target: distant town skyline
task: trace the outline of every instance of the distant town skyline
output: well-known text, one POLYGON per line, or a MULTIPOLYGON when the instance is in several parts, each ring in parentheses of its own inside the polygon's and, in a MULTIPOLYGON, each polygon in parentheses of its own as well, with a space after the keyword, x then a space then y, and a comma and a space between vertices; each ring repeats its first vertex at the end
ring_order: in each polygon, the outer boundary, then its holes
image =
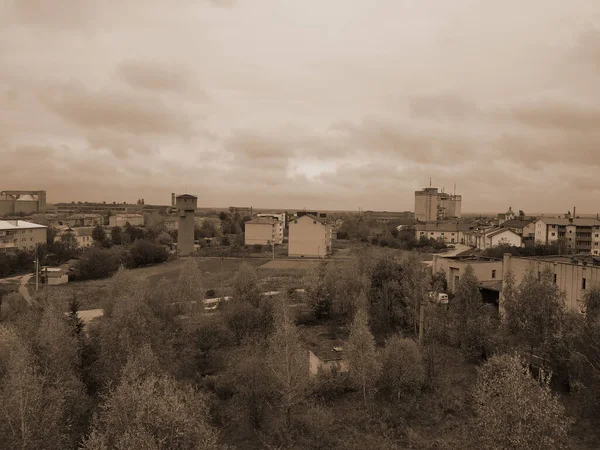
POLYGON ((170 192, 197 194, 199 206, 240 205, 338 210, 414 210, 414 192, 432 184, 463 195, 463 211, 505 211, 509 205, 526 212, 577 209, 582 214, 594 214, 600 207, 599 169, 600 123, 600 11, 597 0, 543 0, 491 2, 469 0, 405 2, 392 1, 240 0, 180 0, 176 7, 165 1, 93 0, 44 2, 21 0, 0 6, 0 184, 7 189, 46 189, 49 201, 134 201, 142 197, 149 203, 169 204, 170 192))

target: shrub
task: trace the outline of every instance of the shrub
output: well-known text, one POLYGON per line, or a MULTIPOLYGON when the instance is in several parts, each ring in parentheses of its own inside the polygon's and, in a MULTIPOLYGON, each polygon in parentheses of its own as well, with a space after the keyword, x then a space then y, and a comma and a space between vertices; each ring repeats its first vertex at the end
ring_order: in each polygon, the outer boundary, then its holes
POLYGON ((165 248, 160 245, 154 244, 144 239, 137 239, 131 247, 129 252, 131 259, 129 262, 129 267, 138 267, 165 262, 168 258, 168 253, 165 248))
POLYGON ((380 380, 381 389, 398 400, 407 395, 411 396, 418 392, 423 386, 425 379, 425 370, 420 351, 415 341, 397 335, 392 337, 387 341, 385 349, 383 353, 383 368, 380 380))
POLYGON ((115 253, 109 249, 93 248, 89 248, 84 254, 79 263, 79 278, 83 280, 107 278, 117 272, 120 262, 115 253))

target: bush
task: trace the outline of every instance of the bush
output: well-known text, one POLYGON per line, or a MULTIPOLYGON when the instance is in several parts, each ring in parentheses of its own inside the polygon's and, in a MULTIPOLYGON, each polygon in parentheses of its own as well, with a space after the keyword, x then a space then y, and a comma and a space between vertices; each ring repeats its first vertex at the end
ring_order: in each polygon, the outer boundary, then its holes
POLYGON ((383 368, 380 380, 381 389, 389 394, 399 400, 404 396, 412 396, 418 392, 423 386, 425 379, 425 370, 420 351, 415 341, 401 337, 397 335, 388 340, 383 355, 383 368))
POLYGON ((255 253, 261 253, 263 250, 263 246, 260 244, 256 244, 252 246, 252 251, 255 253))
POLYGON ((152 264, 156 264, 164 262, 168 259, 168 253, 165 248, 160 245, 154 244, 144 239, 137 239, 131 247, 129 252, 131 260, 128 262, 130 268, 140 267, 152 264))
POLYGON ((216 293, 214 289, 208 289, 205 294, 205 297, 208 298, 214 298, 216 295, 216 293))
POLYGON ((109 249, 91 248, 85 252, 79 263, 79 276, 80 280, 98 279, 109 277, 116 273, 120 265, 121 261, 118 259, 117 254, 109 249))

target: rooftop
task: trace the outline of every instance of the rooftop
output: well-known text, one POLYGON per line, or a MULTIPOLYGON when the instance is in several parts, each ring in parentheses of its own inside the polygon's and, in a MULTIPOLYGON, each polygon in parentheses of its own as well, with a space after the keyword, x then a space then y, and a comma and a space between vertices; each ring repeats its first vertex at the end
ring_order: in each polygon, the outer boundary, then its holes
POLYGON ((582 254, 580 255, 551 255, 547 256, 513 257, 514 258, 528 259, 532 260, 566 264, 576 264, 587 265, 587 264, 596 266, 600 264, 600 257, 596 257, 592 255, 588 254, 582 254))
POLYGON ((528 225, 532 223, 534 221, 528 220, 512 219, 506 221, 501 224, 501 227, 508 228, 524 228, 528 225))
POLYGON ((538 219, 548 225, 554 225, 565 226, 569 225, 582 226, 600 226, 600 220, 593 218, 575 218, 571 219, 567 218, 549 218, 543 217, 538 219))
POLYGON ((144 216, 142 214, 130 213, 117 213, 112 215, 124 218, 140 218, 144 216))
POLYGON ((468 231, 469 229, 469 225, 465 223, 447 222, 429 222, 427 223, 420 223, 415 225, 415 229, 418 231, 436 232, 437 231, 444 232, 449 231, 447 232, 468 231))
POLYGON ((27 229, 34 229, 47 228, 46 226, 20 220, 0 220, 0 230, 4 230, 27 229))
POLYGON ((248 224, 257 224, 261 225, 262 224, 269 225, 273 225, 279 222, 278 220, 272 218, 264 217, 257 217, 245 223, 248 224))

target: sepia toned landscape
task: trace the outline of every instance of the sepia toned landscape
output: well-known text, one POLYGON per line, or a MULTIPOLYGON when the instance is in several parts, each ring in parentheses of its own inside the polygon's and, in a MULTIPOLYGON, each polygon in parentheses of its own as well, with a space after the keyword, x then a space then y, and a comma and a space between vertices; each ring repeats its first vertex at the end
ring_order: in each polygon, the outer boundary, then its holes
POLYGON ((43 450, 366 450, 598 450, 600 446, 600 4, 597 0, 476 1, 256 0, 0 0, 0 449, 43 450))

